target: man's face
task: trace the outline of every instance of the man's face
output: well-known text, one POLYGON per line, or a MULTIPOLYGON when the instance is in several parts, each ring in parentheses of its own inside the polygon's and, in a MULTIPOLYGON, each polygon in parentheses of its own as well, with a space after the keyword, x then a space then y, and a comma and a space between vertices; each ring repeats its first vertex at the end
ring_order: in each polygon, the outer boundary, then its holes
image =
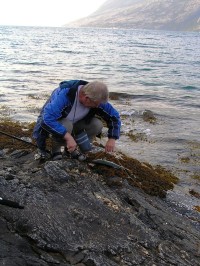
POLYGON ((98 101, 95 101, 90 99, 88 96, 84 95, 85 96, 81 98, 80 101, 85 107, 92 108, 97 108, 100 104, 102 102, 98 101))

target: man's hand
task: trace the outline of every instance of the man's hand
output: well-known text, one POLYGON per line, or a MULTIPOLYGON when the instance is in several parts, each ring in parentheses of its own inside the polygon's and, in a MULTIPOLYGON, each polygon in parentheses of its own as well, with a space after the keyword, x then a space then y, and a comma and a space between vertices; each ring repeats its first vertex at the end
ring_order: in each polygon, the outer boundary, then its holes
POLYGON ((64 139, 66 142, 66 146, 69 152, 72 152, 76 149, 77 145, 76 141, 74 139, 71 134, 67 132, 64 137, 64 139))
POLYGON ((113 152, 115 148, 115 144, 116 140, 114 139, 110 139, 112 138, 108 139, 108 140, 105 146, 105 152, 113 152))

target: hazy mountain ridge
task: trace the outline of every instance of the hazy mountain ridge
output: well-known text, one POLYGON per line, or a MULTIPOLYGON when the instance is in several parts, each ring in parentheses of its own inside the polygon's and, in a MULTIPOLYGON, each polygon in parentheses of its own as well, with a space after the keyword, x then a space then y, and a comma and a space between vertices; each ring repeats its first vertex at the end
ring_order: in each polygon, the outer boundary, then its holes
POLYGON ((87 17, 66 25, 64 26, 87 27, 95 27, 118 28, 147 29, 170 30, 187 30, 200 31, 200 1, 198 0, 152 0, 108 0, 94 13, 87 17))

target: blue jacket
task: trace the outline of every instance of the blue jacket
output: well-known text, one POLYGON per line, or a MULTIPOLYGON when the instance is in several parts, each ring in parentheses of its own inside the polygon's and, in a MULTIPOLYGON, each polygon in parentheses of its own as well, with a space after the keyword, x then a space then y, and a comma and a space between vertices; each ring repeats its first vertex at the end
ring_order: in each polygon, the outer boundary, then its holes
MULTIPOLYGON (((80 85, 84 85, 88 83, 87 81, 79 80, 71 80, 69 81, 64 81, 60 83, 58 88, 53 91, 50 97, 47 101, 43 107, 39 116, 33 132, 33 137, 36 139, 38 147, 43 150, 47 149, 46 148, 46 138, 51 134, 57 137, 63 138, 67 131, 67 130, 63 125, 58 122, 59 119, 67 117, 72 107, 75 100, 77 90, 80 85)), ((108 138, 118 139, 120 134, 120 129, 121 123, 119 113, 115 110, 111 104, 107 102, 106 104, 101 104, 96 108, 91 108, 88 114, 84 119, 89 122, 92 117, 96 115, 100 116, 107 124, 108 128, 108 138)))

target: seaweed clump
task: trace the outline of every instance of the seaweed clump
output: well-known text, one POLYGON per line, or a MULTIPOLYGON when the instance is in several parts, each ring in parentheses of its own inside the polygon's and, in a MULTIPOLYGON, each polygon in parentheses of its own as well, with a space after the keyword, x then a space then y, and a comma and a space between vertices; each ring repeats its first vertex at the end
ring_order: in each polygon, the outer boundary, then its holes
POLYGON ((173 189, 174 185, 180 180, 169 171, 165 170, 163 167, 159 166, 154 167, 148 164, 142 163, 135 159, 120 153, 119 158, 109 153, 100 152, 98 153, 88 155, 88 160, 89 164, 95 172, 103 176, 106 183, 111 184, 110 180, 114 179, 114 185, 116 185, 116 179, 118 179, 118 185, 120 185, 120 178, 121 180, 121 185, 123 182, 123 180, 127 180, 130 185, 137 187, 143 190, 148 194, 154 196, 158 196, 162 198, 166 197, 167 190, 173 189), (98 159, 96 158, 108 161, 118 164, 121 167, 116 169, 116 168, 105 165, 96 164, 94 168, 93 160, 98 159))
POLYGON ((198 212, 200 212, 200 206, 195 206, 192 208, 198 212))
POLYGON ((131 140, 135 142, 142 141, 147 141, 147 138, 145 134, 143 133, 139 133, 133 134, 131 130, 130 132, 126 134, 131 140))
POLYGON ((157 119, 156 118, 153 113, 153 112, 149 110, 145 110, 142 115, 143 116, 143 120, 146 122, 148 122, 152 124, 155 124, 157 119))
POLYGON ((200 199, 200 193, 199 193, 192 189, 193 190, 189 190, 189 193, 193 196, 199 199, 200 199))
MULTIPOLYGON (((18 138, 23 139, 21 140, 31 139, 32 131, 33 131, 34 123, 23 123, 12 121, 9 119, 5 119, 1 121, 0 122, 0 131, 2 132, 18 138)), ((13 138, 0 133, 0 149, 8 149, 12 151, 18 149, 25 149, 29 148, 31 150, 35 149, 34 146, 28 145, 27 143, 17 140, 13 138)))

